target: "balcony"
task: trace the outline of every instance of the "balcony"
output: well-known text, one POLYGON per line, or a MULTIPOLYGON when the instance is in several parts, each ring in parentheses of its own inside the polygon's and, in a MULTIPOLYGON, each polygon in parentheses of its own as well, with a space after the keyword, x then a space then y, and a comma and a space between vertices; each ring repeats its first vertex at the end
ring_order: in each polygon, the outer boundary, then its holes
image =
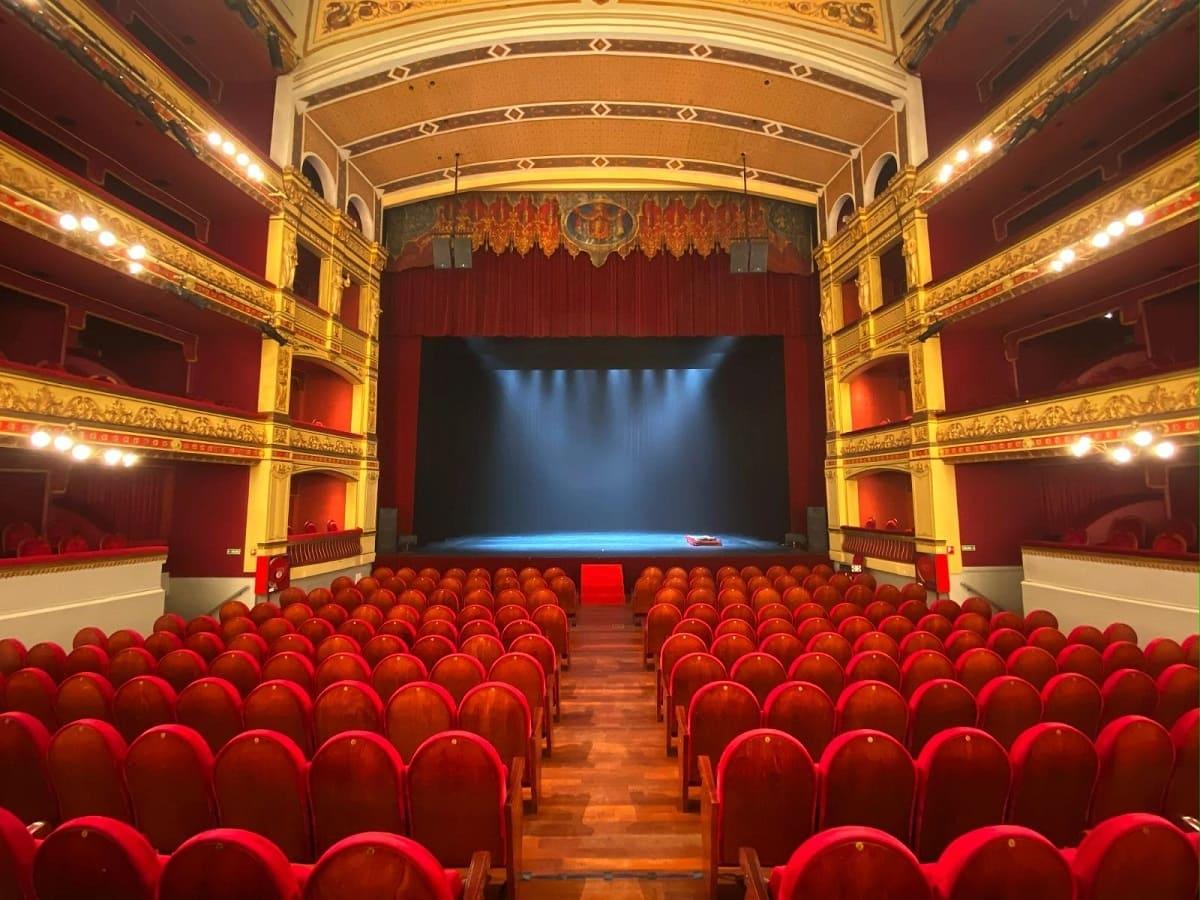
POLYGON ((288 535, 287 552, 293 569, 319 565, 349 559, 356 559, 364 554, 362 529, 355 529, 321 533, 288 535))
POLYGON ((844 526, 841 529, 842 536, 841 549, 843 553, 874 560, 911 565, 915 564, 916 554, 916 538, 910 533, 844 526))

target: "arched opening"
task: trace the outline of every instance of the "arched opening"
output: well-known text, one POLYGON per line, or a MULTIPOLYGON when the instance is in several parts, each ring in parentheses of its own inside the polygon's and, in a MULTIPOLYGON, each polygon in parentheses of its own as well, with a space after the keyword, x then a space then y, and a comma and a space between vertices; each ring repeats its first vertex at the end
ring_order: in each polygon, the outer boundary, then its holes
POLYGON ((843 194, 832 206, 829 219, 829 233, 831 237, 842 229, 856 211, 853 197, 849 194, 843 194))
POLYGON ((367 204, 360 196, 352 195, 347 202, 346 213, 359 231, 367 237, 373 239, 374 232, 373 221, 367 204))
POLYGON ((310 471, 294 475, 291 480, 289 499, 289 534, 309 534, 343 530, 346 526, 345 518, 348 478, 335 473, 319 471, 310 471))
POLYGON ((308 425, 345 432, 349 432, 352 426, 353 384, 340 374, 309 359, 293 358, 289 414, 294 423, 308 425))
POLYGON ((906 355, 893 355, 881 359, 857 371, 849 379, 852 431, 885 426, 910 419, 912 414, 909 362, 906 355))
POLYGON ((898 161, 895 155, 891 153, 885 153, 876 161, 868 175, 866 189, 866 201, 868 205, 884 193, 899 171, 898 161))
POLYGON ((321 198, 332 203, 331 192, 335 183, 334 176, 322 160, 314 154, 309 154, 303 158, 301 169, 301 175, 321 198))
POLYGON ((892 470, 878 470, 862 474, 853 479, 858 495, 859 527, 904 533, 912 533, 914 525, 912 480, 909 473, 892 470))

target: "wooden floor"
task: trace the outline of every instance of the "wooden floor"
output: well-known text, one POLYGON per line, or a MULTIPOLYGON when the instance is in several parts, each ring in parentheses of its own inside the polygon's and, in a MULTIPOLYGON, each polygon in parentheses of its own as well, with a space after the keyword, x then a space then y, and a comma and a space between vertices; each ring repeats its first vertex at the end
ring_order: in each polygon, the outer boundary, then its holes
POLYGON ((537 814, 525 818, 524 865, 526 876, 519 889, 522 900, 573 898, 665 898, 669 900, 699 900, 704 896, 700 870, 699 812, 684 813, 679 810, 676 760, 665 756, 662 723, 655 721, 653 673, 640 665, 641 635, 627 607, 583 607, 571 637, 571 668, 564 672, 562 690, 563 718, 555 726, 553 755, 545 760, 542 803, 537 814))

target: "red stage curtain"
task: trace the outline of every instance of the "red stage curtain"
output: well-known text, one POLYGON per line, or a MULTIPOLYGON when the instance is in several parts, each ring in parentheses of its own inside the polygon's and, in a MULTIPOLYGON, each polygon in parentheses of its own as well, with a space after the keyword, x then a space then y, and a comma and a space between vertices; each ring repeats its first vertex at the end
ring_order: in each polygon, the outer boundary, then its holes
POLYGON ((808 506, 824 506, 824 407, 817 277, 783 274, 731 275, 728 255, 717 252, 704 259, 691 253, 678 260, 664 254, 650 259, 636 251, 624 260, 614 255, 597 269, 586 256, 573 257, 561 251, 549 257, 536 250, 525 256, 476 252, 472 270, 440 271, 424 268, 384 274, 379 405, 380 507, 396 506, 400 534, 412 532, 421 337, 693 337, 775 335, 784 336, 791 528, 805 533, 808 506))

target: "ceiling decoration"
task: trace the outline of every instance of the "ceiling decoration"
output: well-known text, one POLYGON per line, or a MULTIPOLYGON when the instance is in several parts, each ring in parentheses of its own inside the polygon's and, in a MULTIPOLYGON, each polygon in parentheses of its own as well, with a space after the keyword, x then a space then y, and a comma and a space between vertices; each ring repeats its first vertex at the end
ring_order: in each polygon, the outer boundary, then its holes
MULTIPOLYGON (((315 0, 312 6, 309 48, 315 49, 329 42, 390 26, 400 25, 450 12, 457 13, 496 7, 494 0, 315 0)), ((883 0, 718 0, 693 0, 685 5, 697 7, 735 7, 738 11, 829 30, 852 38, 882 45, 890 42, 883 0)), ((506 8, 563 6, 618 7, 637 5, 640 0, 526 0, 505 4, 506 8)))
POLYGON ((385 241, 392 259, 390 268, 401 269, 432 265, 432 238, 437 235, 470 235, 474 249, 526 254, 538 246, 547 257, 561 249, 573 256, 586 252, 595 266, 600 267, 613 252, 622 258, 638 251, 651 258, 663 251, 676 258, 692 252, 706 258, 715 250, 728 250, 730 242, 746 236, 768 240, 768 267, 770 271, 804 274, 811 272, 811 250, 814 242, 815 218, 810 207, 778 201, 749 198, 727 192, 565 192, 561 193, 479 193, 406 205, 389 210, 385 221, 385 241))

